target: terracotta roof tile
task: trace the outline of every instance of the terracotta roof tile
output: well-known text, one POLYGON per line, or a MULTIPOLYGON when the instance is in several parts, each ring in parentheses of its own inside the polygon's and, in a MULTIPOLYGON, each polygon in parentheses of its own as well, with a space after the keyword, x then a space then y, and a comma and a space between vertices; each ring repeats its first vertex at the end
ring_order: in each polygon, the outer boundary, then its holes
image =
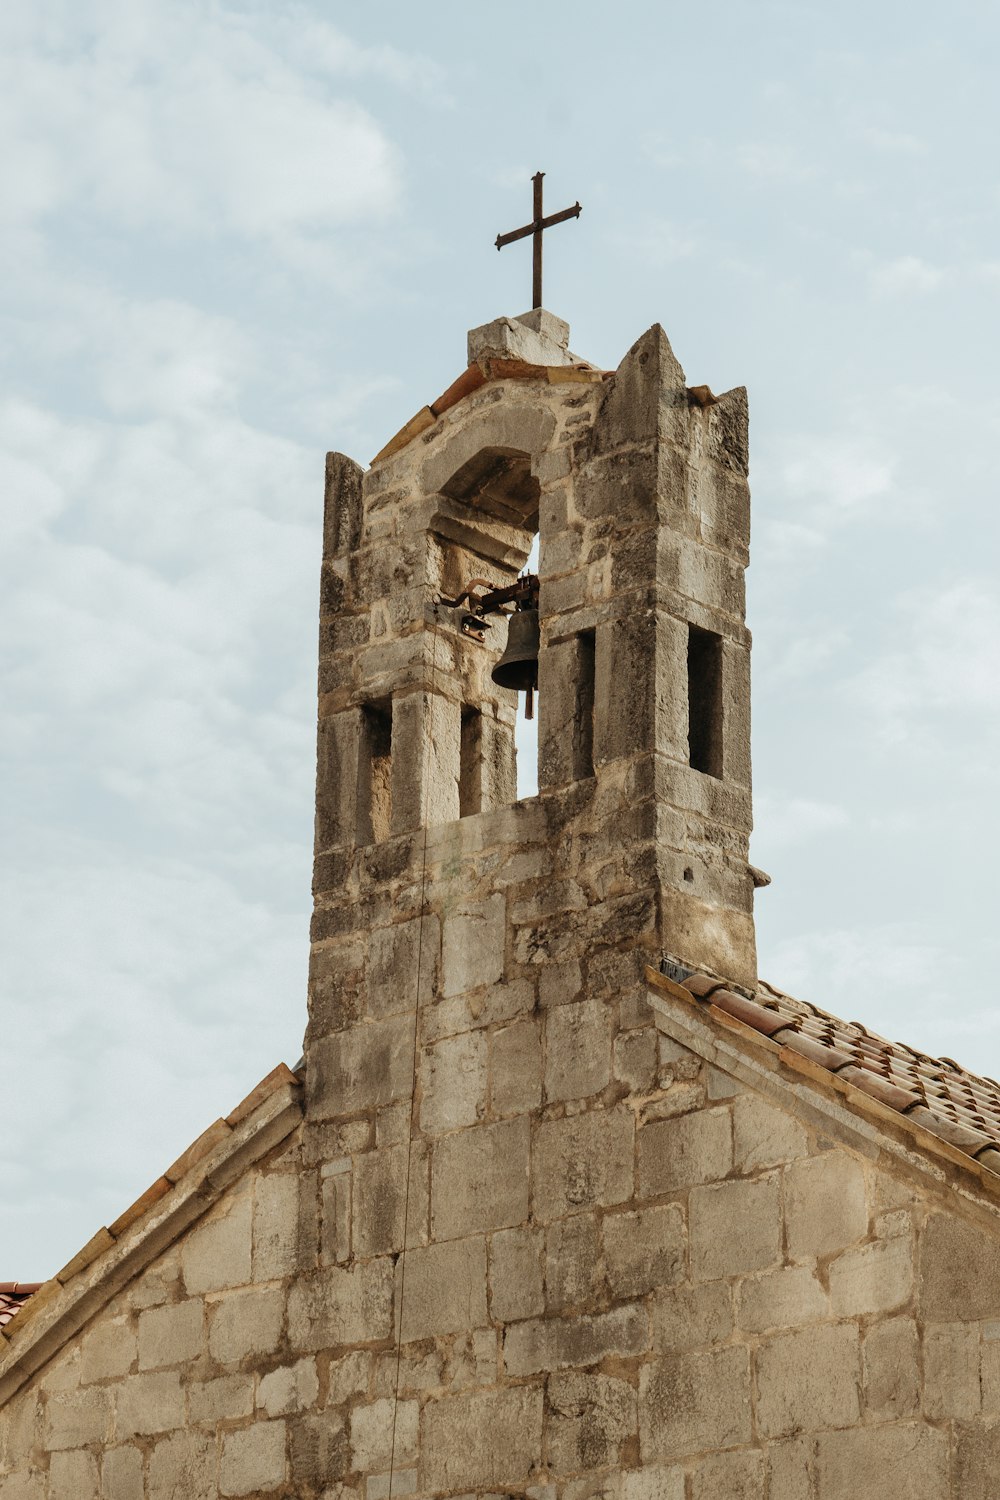
POLYGON ((9 1282, 1 1282, 0 1287, 0 1327, 5 1326, 28 1300, 31 1295, 39 1289, 41 1283, 9 1282))
POLYGON ((846 1022, 806 1002, 795 999, 762 982, 752 999, 729 991, 722 982, 695 973, 683 981, 684 988, 699 1002, 733 1017, 779 1043, 784 1058, 791 1063, 794 1054, 908 1118, 990 1170, 1000 1173, 1000 1082, 973 1073, 947 1057, 933 1058, 902 1043, 892 1043, 857 1022, 846 1022))

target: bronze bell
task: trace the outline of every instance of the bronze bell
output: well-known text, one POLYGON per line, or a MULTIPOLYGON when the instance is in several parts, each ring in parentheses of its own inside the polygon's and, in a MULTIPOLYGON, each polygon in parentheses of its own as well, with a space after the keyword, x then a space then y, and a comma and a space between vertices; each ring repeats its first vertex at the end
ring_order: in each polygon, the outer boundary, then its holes
POLYGON ((531 718, 533 693, 536 688, 540 637, 538 608, 526 608, 515 611, 509 618, 507 646, 492 670, 492 679, 498 686, 528 693, 526 716, 531 718))

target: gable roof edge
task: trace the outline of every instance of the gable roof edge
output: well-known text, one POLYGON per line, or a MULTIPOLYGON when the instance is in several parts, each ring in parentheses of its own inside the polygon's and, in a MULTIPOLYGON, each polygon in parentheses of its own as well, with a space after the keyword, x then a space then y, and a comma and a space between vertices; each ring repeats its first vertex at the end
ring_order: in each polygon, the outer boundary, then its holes
POLYGON ((898 1111, 807 1057, 794 1052, 711 1002, 712 995, 697 996, 651 967, 645 968, 648 997, 657 1029, 787 1110, 792 1101, 809 1112, 820 1126, 847 1140, 850 1146, 870 1159, 882 1154, 905 1172, 921 1175, 936 1190, 952 1193, 981 1223, 985 1216, 994 1234, 1000 1229, 1000 1175, 925 1127, 919 1119, 898 1111))
POLYGON ((0 1407, 114 1297, 216 1202, 248 1170, 296 1130, 303 1117, 302 1090, 298 1077, 282 1065, 249 1096, 245 1106, 256 1098, 255 1107, 213 1125, 110 1229, 103 1227, 57 1276, 42 1284, 0 1336, 0 1407))

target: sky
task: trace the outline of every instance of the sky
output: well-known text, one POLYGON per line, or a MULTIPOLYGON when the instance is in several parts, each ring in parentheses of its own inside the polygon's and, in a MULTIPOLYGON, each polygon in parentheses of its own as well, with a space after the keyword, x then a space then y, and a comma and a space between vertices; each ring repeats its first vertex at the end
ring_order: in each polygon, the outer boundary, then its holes
POLYGON ((545 305, 571 323, 573 350, 610 369, 651 323, 662 322, 692 384, 750 388, 753 511, 748 620, 754 633, 755 861, 774 877, 757 899, 760 972, 773 983, 886 1035, 1000 1076, 1000 1007, 988 976, 998 968, 1000 522, 998 518, 1000 231, 996 73, 1000 13, 992 2, 719 0, 708 10, 671 0, 325 5, 316 0, 43 0, 0 9, 0 649, 3 707, 0 1152, 0 1279, 48 1277, 280 1060, 297 1062, 304 1026, 312 819, 317 609, 324 452, 335 448, 364 461, 464 369, 466 329, 530 305, 530 249, 493 250, 495 235, 529 219, 531 173, 546 170, 546 209, 582 202, 582 217, 547 236, 545 305))

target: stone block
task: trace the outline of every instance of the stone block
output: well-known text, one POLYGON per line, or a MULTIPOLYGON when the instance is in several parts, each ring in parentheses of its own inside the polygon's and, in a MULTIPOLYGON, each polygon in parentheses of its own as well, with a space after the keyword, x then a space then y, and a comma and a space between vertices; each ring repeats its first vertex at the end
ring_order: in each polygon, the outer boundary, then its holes
POLYGON ((507 1330, 504 1341, 504 1365, 508 1375, 518 1377, 570 1367, 592 1365, 609 1358, 630 1358, 644 1353, 650 1345, 649 1319, 645 1308, 636 1304, 625 1304, 610 1311, 593 1315, 532 1320, 512 1325, 507 1330))
POLYGON ((284 1313, 285 1294, 281 1287, 269 1288, 255 1288, 234 1292, 217 1303, 210 1313, 209 1350, 213 1358, 221 1364, 237 1364, 247 1356, 270 1353, 277 1348, 281 1338, 284 1313))
POLYGON ((436 1135, 476 1123, 485 1116, 487 1104, 487 1037, 483 1031, 475 1030, 448 1037, 425 1050, 420 1063, 421 1092, 419 1112, 420 1128, 427 1134, 436 1135))
POLYGON ((800 1436, 782 1441, 769 1443, 767 1449, 769 1472, 768 1500, 813 1500, 815 1491, 812 1486, 814 1438, 800 1436))
POLYGON ((468 362, 470 366, 479 360, 493 357, 546 366, 571 364, 574 357, 567 352, 570 325, 543 309, 535 309, 532 313, 513 318, 500 318, 468 332, 468 362))
POLYGON ((633 1193, 634 1121, 631 1110, 617 1107, 543 1123, 537 1131, 532 1194, 535 1217, 540 1220, 557 1218, 583 1207, 613 1205, 628 1200, 633 1193))
POLYGON ((445 917, 442 946, 442 993, 446 998, 499 982, 503 975, 506 932, 505 900, 502 893, 496 893, 485 901, 472 903, 445 917))
POLYGON ((689 1248, 692 1280, 710 1280, 724 1276, 762 1270, 776 1264, 781 1258, 782 1226, 779 1175, 773 1174, 750 1181, 737 1180, 692 1189, 689 1198, 689 1248))
POLYGON ((539 1003, 542 1009, 572 1002, 580 996, 583 988, 583 981, 580 963, 575 959, 568 959, 563 961, 550 963, 542 967, 539 976, 539 1003))
POLYGON ((756 1409, 758 1429, 766 1438, 779 1438, 819 1428, 848 1426, 859 1421, 860 1364, 858 1330, 853 1324, 814 1327, 778 1336, 760 1346, 755 1357, 757 1398, 756 1409))
POLYGON ((352 1351, 340 1355, 331 1360, 329 1368, 328 1397, 327 1406, 336 1406, 353 1399, 368 1395, 371 1382, 372 1355, 365 1351, 352 1351))
POLYGON ((818 1156, 793 1163, 785 1172, 785 1207, 788 1250, 793 1258, 802 1259, 835 1253, 865 1237, 868 1227, 868 1210, 863 1169, 860 1163, 840 1149, 834 1148, 818 1156))
POLYGON ((540 1026, 536 1020, 524 1020, 495 1031, 491 1039, 491 1080, 490 1093, 491 1111, 495 1116, 504 1117, 533 1110, 542 1103, 542 1051, 540 1026))
POLYGON ((104 1451, 101 1463, 101 1500, 146 1500, 143 1472, 143 1454, 137 1447, 129 1445, 109 1448, 104 1451))
POLYGON ((626 1381, 604 1375, 569 1372, 551 1376, 547 1386, 547 1402, 550 1413, 546 1430, 546 1460, 551 1470, 559 1475, 619 1465, 623 1445, 637 1435, 637 1397, 635 1388, 626 1381))
POLYGON ((976 1324, 928 1324, 923 1331, 923 1411, 931 1419, 971 1419, 979 1414, 981 1404, 979 1328, 976 1324))
POLYGON ((931 1500, 955 1497, 959 1500, 997 1500, 997 1476, 1000 1471, 1000 1422, 987 1423, 975 1423, 958 1429, 956 1436, 955 1483, 952 1492, 942 1489, 932 1495, 931 1500))
POLYGON ((45 1411, 45 1446, 50 1450, 65 1450, 103 1442, 107 1439, 110 1416, 109 1391, 103 1387, 51 1395, 47 1400, 45 1411))
POLYGON ((433 1239, 459 1238, 476 1232, 518 1225, 528 1218, 530 1130, 527 1116, 492 1124, 475 1126, 437 1141, 433 1148, 431 1180, 431 1218, 433 1239))
POLYGON ((676 1458, 709 1450, 746 1444, 751 1441, 751 1423, 749 1355, 746 1349, 736 1346, 703 1353, 682 1352, 663 1356, 641 1368, 639 1403, 640 1449, 643 1461, 676 1458))
MULTIPOLYGON (((115 1390, 115 1433, 118 1440, 167 1432, 185 1426, 184 1396, 178 1371, 145 1373, 131 1376, 115 1390)), ((49 1402, 49 1414, 53 1405, 49 1402)))
POLYGON ((630 1094, 645 1094, 655 1086, 657 1067, 657 1033, 653 1027, 644 1027, 640 1029, 621 1033, 615 1038, 613 1052, 613 1067, 614 1077, 626 1085, 630 1094))
POLYGON ((918 1291, 918 1307, 924 1318, 938 1322, 1000 1318, 1000 1241, 950 1213, 930 1215, 924 1227, 919 1246, 920 1273, 918 1291))
POLYGON ((428 1213, 427 1190, 427 1158, 424 1143, 417 1141, 411 1150, 406 1143, 358 1155, 354 1160, 352 1226, 354 1255, 365 1258, 398 1250, 403 1246, 404 1215, 409 1218, 408 1239, 411 1246, 425 1240, 428 1213), (408 1166, 410 1171, 409 1203, 406 1192, 406 1174, 408 1166))
MULTIPOLYGON (((350 1259, 352 1222, 351 1202, 353 1173, 346 1171, 335 1174, 324 1175, 321 1180, 321 1214, 320 1245, 322 1262, 326 1265, 344 1263, 350 1259)), ((369 1153, 372 1157, 378 1153, 369 1153)))
POLYGON ((832 1261, 829 1267, 829 1279, 831 1302, 834 1313, 840 1316, 852 1316, 888 1312, 909 1302, 913 1287, 913 1248, 911 1239, 907 1236, 886 1241, 875 1241, 845 1252, 832 1261))
MULTIPOLYGON (((459 786, 461 755, 461 720, 459 704, 441 694, 415 691, 394 695, 392 709, 391 804, 391 831, 394 836, 419 828, 424 821, 431 825, 454 822, 459 816, 459 786)), ((372 675, 379 674, 388 690, 393 666, 384 642, 376 643, 367 666, 372 675)), ((396 673, 407 670, 412 650, 412 637, 400 643, 400 659, 395 666, 396 673)))
POLYGON ((611 1080, 611 1053, 614 1016, 609 1006, 602 1000, 586 1000, 554 1008, 545 1015, 545 1098, 548 1103, 588 1097, 603 1090, 611 1080))
POLYGON ((251 1373, 221 1376, 201 1383, 192 1383, 187 1386, 188 1415, 192 1423, 216 1424, 224 1420, 232 1421, 252 1415, 254 1407, 254 1379, 251 1373))
POLYGON ((653 1121, 640 1129, 638 1138, 639 1192, 642 1198, 656 1197, 699 1184, 717 1181, 726 1177, 732 1167, 732 1123, 729 1107, 721 1106, 699 1110, 679 1117, 653 1121))
POLYGON ((297 1268, 298 1258, 299 1178, 297 1172, 273 1172, 257 1175, 255 1181, 252 1226, 252 1274, 254 1282, 273 1280, 291 1275, 297 1268))
POLYGON ((412 1011, 417 1000, 417 979, 418 957, 421 971, 419 994, 421 1007, 433 1001, 436 985, 441 941, 440 920, 436 914, 427 914, 422 918, 414 918, 375 930, 370 934, 368 952, 368 1007, 371 1015, 381 1018, 412 1011))
POLYGON ((393 1264, 390 1256, 357 1263, 349 1267, 332 1267, 313 1277, 295 1282, 288 1293, 288 1331, 292 1347, 305 1352, 349 1345, 379 1342, 392 1336, 393 1264))
POLYGON ((920 1404, 919 1351, 916 1323, 909 1317, 897 1317, 870 1325, 865 1332, 862 1346, 866 1410, 873 1416, 888 1421, 915 1415, 920 1404))
POLYGON ((547 1307, 556 1310, 564 1310, 570 1307, 587 1307, 599 1299, 603 1284, 603 1274, 600 1240, 596 1215, 583 1212, 558 1221, 549 1226, 546 1236, 545 1286, 547 1307))
POLYGON ((140 1314, 138 1322, 138 1360, 140 1371, 191 1363, 205 1348, 205 1315, 204 1302, 199 1298, 191 1298, 184 1301, 150 1309, 140 1314))
POLYGON ((97 1323, 82 1339, 80 1377, 83 1384, 120 1377, 131 1369, 137 1357, 137 1338, 128 1318, 120 1317, 97 1323))
POLYGON ((295 1500, 304 1492, 336 1497, 340 1500, 359 1492, 342 1487, 341 1481, 349 1474, 351 1466, 350 1444, 344 1417, 338 1413, 326 1410, 287 1419, 290 1467, 296 1481, 295 1500))
POLYGON ((676 1205, 663 1205, 604 1216, 601 1224, 607 1282, 611 1296, 616 1299, 640 1296, 659 1287, 669 1285, 683 1278, 685 1266, 684 1220, 681 1208, 676 1205))
POLYGON ((826 1319, 829 1314, 828 1297, 813 1268, 804 1266, 786 1267, 741 1281, 739 1288, 737 1322, 740 1329, 756 1333, 783 1328, 797 1327, 826 1319))
POLYGON ((892 1426, 823 1433, 817 1439, 816 1500, 858 1500, 858 1496, 879 1495, 908 1496, 918 1500, 951 1500, 952 1493, 966 1500, 984 1500, 995 1495, 995 1470, 987 1490, 961 1484, 954 1492, 949 1485, 948 1434, 925 1425, 901 1424, 892 1426))
POLYGON ((355 1026, 349 1030, 318 1038, 310 1048, 307 1084, 310 1111, 318 1118, 329 1118, 376 1108, 410 1097, 413 1065, 413 1024, 411 1016, 402 1015, 355 1026))
POLYGON ((210 1216, 191 1231, 181 1245, 181 1266, 184 1285, 189 1295, 246 1285, 251 1281, 252 1205, 248 1184, 243 1191, 222 1203, 210 1216))
POLYGON ((493 1319, 502 1323, 539 1316, 544 1310, 543 1259, 544 1251, 544 1235, 538 1229, 510 1229, 494 1234, 489 1240, 490 1313, 493 1319))
POLYGON ((350 1418, 350 1437, 353 1469, 365 1473, 375 1473, 389 1469, 393 1451, 393 1437, 395 1437, 395 1463, 402 1465, 414 1462, 417 1457, 419 1430, 419 1404, 416 1400, 396 1402, 390 1397, 352 1408, 350 1418))
POLYGON ((730 1337, 734 1326, 731 1288, 727 1282, 714 1282, 692 1287, 682 1286, 658 1291, 652 1303, 653 1342, 656 1350, 671 1353, 679 1349, 691 1349, 723 1343, 730 1337))
POLYGON ((767 1476, 764 1453, 755 1449, 742 1449, 710 1456, 700 1461, 692 1473, 691 1500, 757 1500, 767 1500, 767 1476))
POLYGON ((464 1490, 489 1491, 524 1485, 532 1471, 542 1466, 543 1392, 538 1386, 520 1386, 496 1391, 469 1392, 426 1403, 423 1409, 421 1427, 421 1450, 423 1457, 423 1483, 427 1489, 457 1492, 464 1490))
POLYGON ((685 1500, 685 1477, 683 1467, 648 1465, 640 1469, 621 1473, 620 1500, 685 1500))
POLYGON ((216 1445, 215 1436, 186 1430, 173 1433, 157 1442, 148 1459, 148 1500, 174 1500, 182 1495, 185 1500, 216 1500, 216 1445))
POLYGON ((97 1461, 93 1454, 80 1450, 53 1453, 50 1459, 48 1496, 50 1500, 98 1500, 98 1472, 97 1461))
POLYGON ((257 1392, 256 1405, 270 1417, 278 1417, 308 1410, 316 1406, 318 1402, 319 1382, 315 1358, 297 1360, 293 1365, 280 1367, 261 1377, 257 1392))
POLYGON ((486 1240, 480 1237, 438 1243, 408 1251, 405 1264, 405 1295, 401 1338, 404 1343, 483 1326, 488 1322, 486 1240))
POLYGON ((808 1135, 803 1126, 792 1117, 752 1092, 742 1092, 733 1104, 734 1160, 737 1170, 748 1173, 783 1164, 805 1156, 808 1150, 808 1135))
POLYGON ((226 1496, 254 1496, 277 1489, 284 1483, 286 1471, 286 1427, 284 1421, 260 1421, 249 1427, 223 1435, 219 1475, 219 1494, 226 1496))

